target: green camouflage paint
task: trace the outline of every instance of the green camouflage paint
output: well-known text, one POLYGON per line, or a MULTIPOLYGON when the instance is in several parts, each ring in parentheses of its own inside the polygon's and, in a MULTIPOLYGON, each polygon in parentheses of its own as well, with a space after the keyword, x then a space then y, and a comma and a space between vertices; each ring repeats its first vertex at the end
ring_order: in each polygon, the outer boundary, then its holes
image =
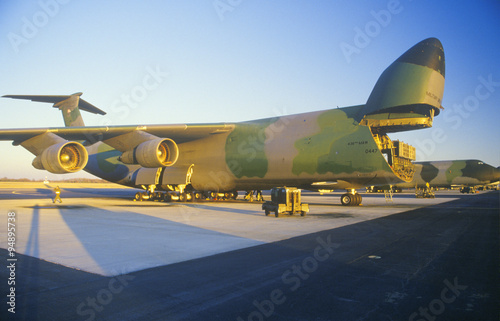
POLYGON ((464 161, 453 161, 451 166, 447 169, 446 170, 446 178, 447 182, 451 183, 455 178, 463 176, 464 173, 462 171, 466 166, 466 162, 464 161))
POLYGON ((423 162, 422 164, 422 168, 420 176, 424 182, 430 182, 435 178, 436 178, 439 172, 439 169, 433 165, 432 164, 431 162, 423 162))
POLYGON ((268 168, 268 161, 264 149, 266 138, 266 128, 272 124, 279 120, 279 116, 274 118, 266 119, 236 124, 234 129, 227 137, 225 148, 225 155, 226 163, 236 178, 249 177, 247 178, 256 177, 262 178, 266 175, 268 168))
POLYGON ((96 155, 97 162, 99 169, 105 173, 111 173, 115 171, 118 166, 123 164, 118 160, 122 153, 108 145, 103 143, 99 145, 97 154, 96 155))
POLYGON ((381 113, 385 109, 401 106, 408 106, 418 104, 425 104, 437 108, 435 115, 438 116, 444 89, 444 53, 442 45, 439 40, 432 38, 428 38, 411 48, 402 55, 385 70, 379 78, 372 91, 367 101, 366 106, 358 117, 362 119, 363 115, 374 113, 381 113))
POLYGON ((357 130, 351 133, 351 134, 333 142, 328 154, 321 156, 318 160, 318 174, 324 174, 330 172, 334 174, 338 174, 345 173, 350 174, 354 172, 369 173, 384 168, 389 169, 376 144, 372 137, 369 128, 364 126, 357 126, 357 130))
POLYGON ((72 109, 68 108, 64 108, 62 111, 64 122, 66 127, 81 126, 83 126, 83 122, 79 109, 77 108, 72 109))
POLYGON ((335 109, 327 111, 318 116, 317 122, 320 128, 320 132, 312 136, 301 138, 295 142, 295 147, 299 153, 294 159, 292 173, 298 176, 302 173, 312 174, 325 174, 329 172, 334 174, 360 172, 370 172, 376 169, 384 168, 385 161, 381 155, 368 127, 361 126, 353 119, 360 107, 356 106, 351 108, 335 109))
POLYGON ((489 181, 491 182, 500 180, 500 170, 479 160, 464 160, 465 164, 462 170, 462 176, 467 177, 473 178, 477 179, 481 181, 489 181))
POLYGON ((405 187, 424 187, 426 182, 432 187, 449 187, 455 185, 470 186, 493 183, 500 179, 500 170, 479 160, 474 160, 454 160, 442 161, 416 162, 417 171, 418 175, 415 175, 415 179, 409 184, 396 184, 396 186, 405 187))
POLYGON ((426 103, 435 106, 440 106, 440 100, 436 102, 436 98, 429 92, 428 83, 436 78, 442 78, 442 76, 429 68, 412 64, 394 62, 381 76, 379 82, 383 85, 379 86, 375 86, 367 102, 367 109, 363 112, 371 112, 375 111, 379 113, 385 109, 397 106, 404 106, 419 103, 426 103), (390 96, 387 92, 391 92, 390 96))
POLYGON ((331 153, 337 153, 332 150, 335 142, 347 135, 351 134, 359 129, 354 120, 349 118, 346 112, 340 108, 336 110, 330 110, 318 116, 317 121, 320 128, 320 132, 314 135, 297 140, 294 145, 299 153, 294 159, 292 173, 298 176, 302 173, 314 174, 320 171, 325 173, 329 167, 335 166, 334 157, 331 153), (321 160, 321 170, 320 168, 320 158, 321 160))

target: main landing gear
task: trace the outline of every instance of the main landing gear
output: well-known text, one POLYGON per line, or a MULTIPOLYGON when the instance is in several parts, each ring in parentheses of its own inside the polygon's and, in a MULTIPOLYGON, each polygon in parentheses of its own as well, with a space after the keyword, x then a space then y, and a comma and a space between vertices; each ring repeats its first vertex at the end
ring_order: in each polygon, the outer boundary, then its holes
POLYGON ((424 188, 418 188, 418 186, 415 187, 415 194, 416 198, 435 198, 435 194, 433 189, 430 186, 428 182, 427 182, 424 188))
POLYGON ((350 192, 346 193, 341 196, 341 204, 345 206, 357 206, 361 204, 362 200, 362 196, 355 191, 356 190, 351 190, 350 192))
POLYGON ((156 185, 151 185, 147 187, 146 192, 138 192, 135 194, 134 201, 143 201, 148 200, 152 201, 169 202, 192 202, 206 199, 215 201, 220 200, 235 200, 238 196, 238 192, 236 191, 222 193, 214 192, 204 192, 196 191, 191 189, 183 188, 178 190, 166 191, 155 191, 156 185))

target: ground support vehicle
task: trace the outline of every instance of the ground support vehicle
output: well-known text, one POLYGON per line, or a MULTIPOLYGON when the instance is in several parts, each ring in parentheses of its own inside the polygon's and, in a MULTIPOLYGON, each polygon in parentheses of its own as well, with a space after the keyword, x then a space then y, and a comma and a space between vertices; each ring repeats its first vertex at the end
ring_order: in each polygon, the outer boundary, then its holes
POLYGON ((299 214, 304 217, 308 211, 309 213, 309 208, 308 204, 301 204, 301 190, 296 188, 284 187, 279 187, 277 188, 271 188, 271 201, 266 201, 262 206, 262 208, 265 212, 266 216, 273 212, 277 218, 278 217, 283 214, 287 214, 291 215, 295 214, 299 214))

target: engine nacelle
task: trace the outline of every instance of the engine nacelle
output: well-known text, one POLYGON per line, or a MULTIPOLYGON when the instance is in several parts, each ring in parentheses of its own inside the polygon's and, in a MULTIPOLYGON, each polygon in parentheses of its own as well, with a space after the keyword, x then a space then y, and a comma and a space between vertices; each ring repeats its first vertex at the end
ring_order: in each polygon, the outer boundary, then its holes
POLYGON ((172 139, 166 138, 158 138, 141 143, 134 149, 123 153, 120 159, 124 164, 139 164, 143 167, 147 168, 166 167, 174 165, 178 158, 179 154, 178 146, 172 139))
POLYGON ((85 147, 81 144, 77 142, 63 142, 50 146, 34 159, 32 164, 35 168, 48 171, 55 174, 73 173, 81 170, 87 165, 88 159, 88 153, 85 147))

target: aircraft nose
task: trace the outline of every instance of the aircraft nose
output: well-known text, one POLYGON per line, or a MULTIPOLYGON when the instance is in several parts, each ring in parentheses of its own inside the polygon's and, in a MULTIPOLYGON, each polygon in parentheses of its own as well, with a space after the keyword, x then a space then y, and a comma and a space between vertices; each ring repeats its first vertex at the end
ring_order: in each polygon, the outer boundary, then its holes
POLYGON ((428 38, 418 43, 408 50, 395 61, 409 63, 417 65, 425 66, 434 70, 440 73, 445 78, 445 65, 444 50, 441 42, 436 38, 428 38))
POLYGON ((494 176, 495 181, 499 181, 500 179, 500 166, 496 168, 494 176))
POLYGON ((404 53, 382 73, 374 87, 365 105, 358 114, 358 121, 364 120, 371 127, 384 127, 385 132, 390 132, 413 129, 431 127, 434 116, 439 115, 444 91, 445 73, 445 63, 443 46, 437 38, 429 38, 419 42, 404 53), (384 122, 376 120, 371 115, 380 114, 384 122), (409 119, 408 114, 414 114, 409 119), (385 121, 386 117, 391 121, 385 121))

